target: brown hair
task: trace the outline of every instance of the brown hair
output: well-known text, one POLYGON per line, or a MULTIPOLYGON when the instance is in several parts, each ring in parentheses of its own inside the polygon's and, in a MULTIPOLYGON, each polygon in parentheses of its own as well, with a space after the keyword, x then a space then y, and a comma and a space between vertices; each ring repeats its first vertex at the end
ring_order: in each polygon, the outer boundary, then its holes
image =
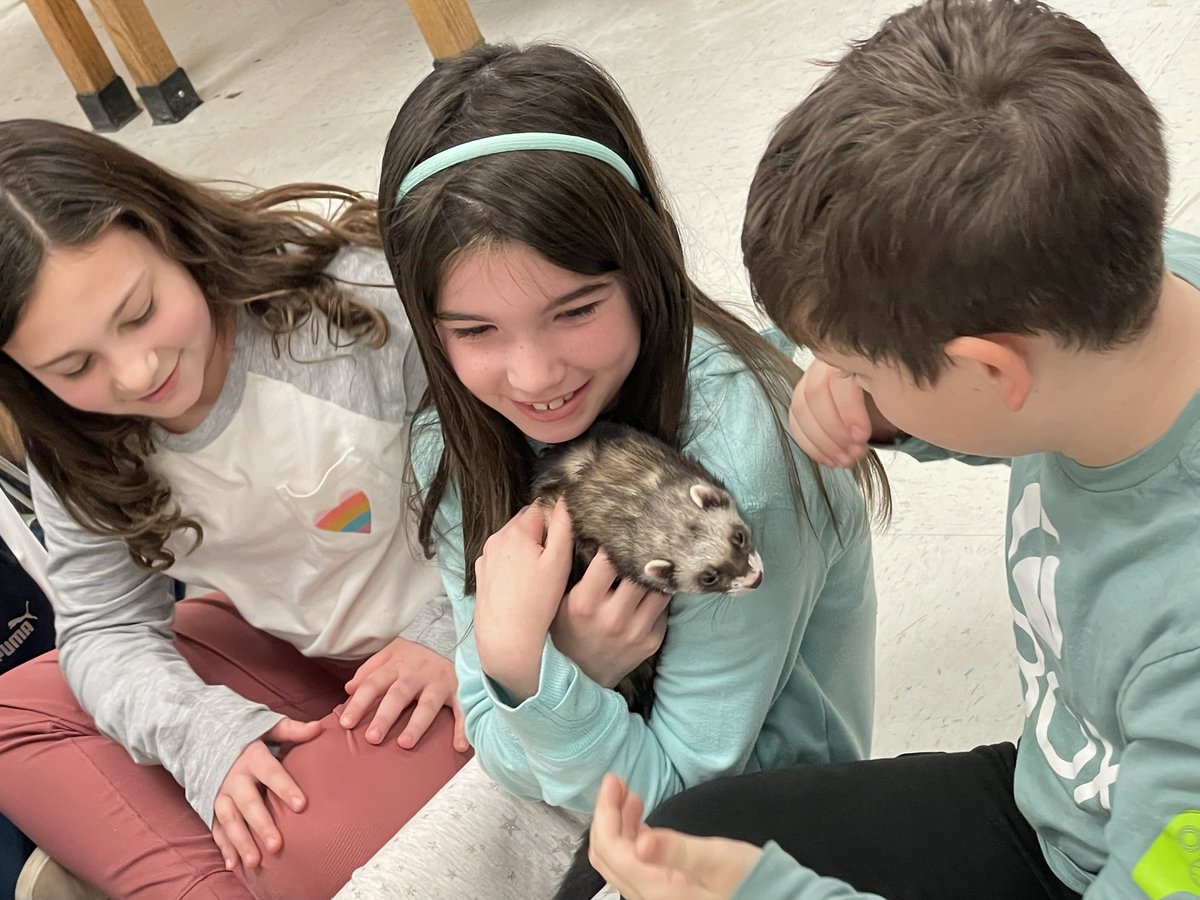
POLYGON ((1078 22, 1033 0, 932 0, 889 18, 875 36, 853 46, 815 90, 779 124, 753 179, 743 233, 743 250, 756 298, 766 312, 800 343, 834 348, 906 367, 920 384, 933 382, 945 363, 943 345, 954 337, 992 333, 1050 334, 1067 346, 1100 350, 1137 338, 1153 314, 1163 273, 1162 234, 1169 173, 1160 120, 1151 102, 1095 34, 1078 22))
MULTIPOLYGON (((474 592, 474 563, 486 538, 500 528, 528 498, 533 453, 522 433, 509 421, 474 398, 459 381, 443 352, 434 329, 438 295, 446 270, 465 248, 510 242, 525 244, 559 267, 588 276, 620 271, 640 321, 641 343, 637 360, 619 394, 615 417, 674 446, 680 445, 687 399, 687 370, 694 323, 721 338, 745 363, 767 397, 785 404, 799 372, 785 356, 703 293, 687 275, 678 231, 665 203, 642 135, 618 88, 601 69, 573 51, 545 44, 526 47, 483 46, 440 66, 421 83, 403 105, 387 140, 380 191, 380 222, 386 254, 428 372, 429 390, 421 409, 435 408, 442 425, 443 452, 428 489, 414 499, 419 516, 419 537, 427 553, 432 553, 434 516, 444 494, 452 485, 459 493, 463 514, 464 579, 467 593, 474 592), (443 149, 485 136, 524 131, 569 133, 594 140, 613 150, 632 167, 641 187, 640 197, 608 164, 572 153, 537 151, 494 154, 459 164, 427 179, 397 202, 396 193, 404 175, 418 163, 443 149)), ((793 460, 789 480, 799 508, 804 506, 793 460)), ((774 423, 782 446, 787 446, 787 431, 777 417, 774 423)))
MULTIPOLYGON (((188 182, 109 140, 72 127, 41 120, 0 121, 0 346, 7 343, 33 290, 45 254, 50 248, 85 246, 114 224, 142 232, 165 254, 187 266, 215 316, 243 305, 280 341, 308 322, 344 343, 360 339, 379 346, 387 339, 386 320, 375 310, 352 299, 323 271, 340 248, 349 243, 378 245, 374 203, 340 187, 299 183, 241 197, 188 182), (296 205, 309 200, 339 203, 342 209, 333 222, 296 205)), ((95 532, 124 539, 135 561, 148 567, 167 568, 175 557, 163 544, 175 530, 190 529, 200 541, 201 527, 172 501, 169 485, 149 470, 144 460, 154 449, 150 420, 82 412, 65 404, 7 356, 0 353, 0 399, 19 427, 29 459, 76 520, 95 532)))

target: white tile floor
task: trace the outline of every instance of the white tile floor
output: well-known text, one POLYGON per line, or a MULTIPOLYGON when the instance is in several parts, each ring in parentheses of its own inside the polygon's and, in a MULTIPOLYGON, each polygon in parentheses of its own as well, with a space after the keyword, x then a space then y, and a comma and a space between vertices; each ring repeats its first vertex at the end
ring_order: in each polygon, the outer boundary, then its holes
MULTIPOLYGON (((845 39, 864 36, 906 0, 473 0, 480 27, 489 40, 552 38, 584 49, 606 65, 625 89, 650 138, 683 224, 696 274, 718 297, 743 304, 748 296, 737 250, 741 210, 752 169, 774 123, 820 75, 810 59, 836 56, 845 39)), ((152 127, 145 113, 118 134, 117 139, 188 175, 239 179, 262 186, 294 179, 330 179, 373 191, 383 138, 404 95, 428 69, 429 56, 402 0, 148 0, 151 11, 206 104, 179 125, 152 127)), ((889 461, 898 506, 893 526, 876 541, 880 599, 877 753, 962 746, 1014 737, 1021 718, 1002 563, 1004 471, 889 461)), ((1098 30, 1160 105, 1168 125, 1176 178, 1170 218, 1178 225, 1200 231, 1200 2, 1196 0, 1059 0, 1058 5, 1098 30)), ((86 126, 68 84, 19 0, 0 0, 0 118, 37 115, 86 126)))

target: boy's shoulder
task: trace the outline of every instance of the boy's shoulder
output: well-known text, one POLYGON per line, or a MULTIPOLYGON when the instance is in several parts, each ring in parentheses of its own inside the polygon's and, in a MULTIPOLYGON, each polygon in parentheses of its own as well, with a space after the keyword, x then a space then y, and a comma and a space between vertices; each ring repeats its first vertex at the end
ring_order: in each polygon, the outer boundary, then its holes
POLYGON ((1195 285, 1200 287, 1200 236, 1176 229, 1166 229, 1164 233, 1163 245, 1167 268, 1174 273, 1195 285))

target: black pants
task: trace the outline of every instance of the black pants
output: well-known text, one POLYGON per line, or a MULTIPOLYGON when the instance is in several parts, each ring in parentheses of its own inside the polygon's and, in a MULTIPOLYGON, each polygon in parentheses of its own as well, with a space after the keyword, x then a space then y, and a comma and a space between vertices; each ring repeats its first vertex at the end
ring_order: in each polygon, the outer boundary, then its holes
POLYGON ((1015 806, 1013 792, 1016 747, 1007 742, 962 753, 930 753, 844 764, 824 764, 720 779, 689 789, 665 801, 648 817, 648 823, 698 835, 731 837, 762 845, 770 839, 820 875, 836 877, 859 889, 894 900, 1077 900, 1078 895, 1065 887, 1047 867, 1034 832, 1015 806))

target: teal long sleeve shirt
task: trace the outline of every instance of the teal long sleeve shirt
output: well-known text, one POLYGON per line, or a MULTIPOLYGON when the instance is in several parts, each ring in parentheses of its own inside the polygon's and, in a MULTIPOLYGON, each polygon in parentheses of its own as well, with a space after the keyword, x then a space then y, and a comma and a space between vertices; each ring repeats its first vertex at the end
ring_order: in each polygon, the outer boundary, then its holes
MULTIPOLYGON (((511 706, 481 670, 472 628, 473 597, 464 596, 460 505, 452 484, 436 515, 437 550, 459 637, 456 665, 468 737, 485 772, 516 795, 590 813, 602 775, 610 770, 623 776, 651 807, 682 789, 721 775, 786 767, 797 763, 860 759, 869 752, 874 686, 875 595, 867 518, 860 495, 845 472, 822 471, 837 526, 820 498, 816 475, 795 445, 782 446, 771 421, 772 409, 740 359, 704 331, 696 331, 689 366, 684 450, 696 457, 729 487, 754 534, 764 562, 764 584, 739 597, 676 595, 670 603, 667 639, 659 661, 654 712, 648 722, 629 712, 619 694, 591 680, 547 638, 543 648, 538 693, 511 706), (785 453, 795 454, 808 516, 795 508, 787 478, 785 453)), ((437 421, 431 418, 414 433, 414 469, 422 488, 433 474, 443 446, 437 421)))

